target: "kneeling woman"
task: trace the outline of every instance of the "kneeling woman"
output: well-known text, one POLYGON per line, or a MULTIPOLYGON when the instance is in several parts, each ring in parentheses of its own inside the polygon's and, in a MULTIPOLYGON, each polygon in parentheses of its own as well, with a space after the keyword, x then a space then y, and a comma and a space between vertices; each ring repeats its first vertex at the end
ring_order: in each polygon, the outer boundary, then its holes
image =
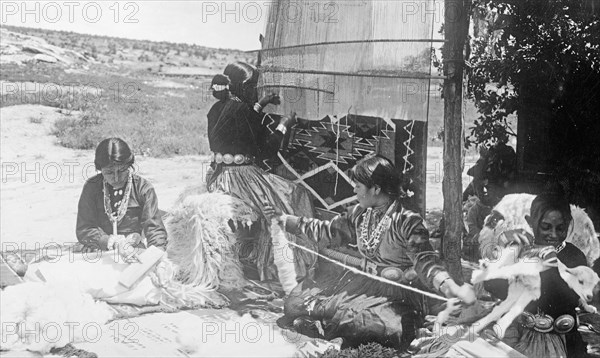
POLYGON ((133 167, 134 161, 134 155, 126 142, 118 138, 109 138, 102 141, 96 149, 94 162, 99 174, 87 180, 83 188, 79 202, 77 219, 76 234, 79 242, 83 244, 86 251, 118 249, 122 255, 129 251, 132 246, 138 247, 143 246, 141 235, 147 240, 147 244, 156 246, 164 250, 167 243, 167 233, 158 209, 157 197, 153 186, 145 179, 134 173, 133 167))
MULTIPOLYGON (((385 276, 384 270, 409 271, 413 266, 420 279, 422 285, 440 292, 449 297, 459 297, 463 302, 470 303, 476 301, 471 285, 457 286, 441 264, 429 241, 428 233, 420 216, 403 208, 400 202, 400 179, 393 164, 385 158, 377 156, 361 160, 350 173, 356 183, 355 190, 359 203, 346 214, 327 221, 283 215, 267 204, 264 211, 285 225, 286 232, 304 233, 318 241, 325 241, 322 245, 356 244, 367 265, 375 268, 377 274, 385 276)), ((402 350, 406 349, 415 336, 424 315, 422 297, 402 288, 377 281, 372 278, 345 271, 316 286, 314 282, 306 280, 299 284, 285 301, 285 313, 288 319, 306 316, 320 321, 324 330, 324 338, 329 339, 342 336, 350 346, 370 341, 376 341, 402 350)))

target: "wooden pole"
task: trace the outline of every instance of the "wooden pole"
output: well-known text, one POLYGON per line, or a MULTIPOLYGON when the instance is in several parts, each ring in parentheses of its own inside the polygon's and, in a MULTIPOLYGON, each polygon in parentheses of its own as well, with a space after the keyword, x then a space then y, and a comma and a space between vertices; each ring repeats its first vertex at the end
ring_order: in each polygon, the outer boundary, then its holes
POLYGON ((444 27, 446 43, 443 48, 444 73, 446 77, 443 88, 444 104, 444 126, 443 175, 444 219, 445 225, 442 244, 442 251, 450 274, 460 285, 463 281, 461 262, 461 242, 463 229, 462 206, 462 157, 464 132, 462 118, 463 67, 464 63, 463 50, 468 30, 469 14, 463 0, 445 0, 445 10, 444 27))

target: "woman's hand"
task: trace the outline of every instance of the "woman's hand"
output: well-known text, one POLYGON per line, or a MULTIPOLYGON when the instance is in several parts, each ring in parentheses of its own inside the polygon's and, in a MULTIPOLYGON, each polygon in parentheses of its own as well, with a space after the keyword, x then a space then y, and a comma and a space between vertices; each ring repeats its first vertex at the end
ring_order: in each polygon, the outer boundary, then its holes
POLYGON ((108 239, 107 246, 108 250, 113 250, 117 249, 117 245, 119 241, 120 242, 126 239, 124 235, 121 235, 111 234, 108 239))
POLYGON ((292 111, 288 116, 281 117, 278 127, 283 126, 286 130, 292 126, 297 122, 296 115, 296 113, 292 111))
POLYGON ((264 107, 269 104, 279 105, 281 103, 279 95, 278 95, 274 93, 269 93, 264 96, 259 100, 258 104, 262 107, 264 107))
POLYGON ((445 295, 450 298, 455 297, 461 300, 464 304, 469 305, 473 304, 476 300, 476 296, 473 287, 469 284, 463 284, 462 286, 458 286, 452 279, 447 279, 444 283, 440 288, 445 295))
POLYGON ((461 286, 459 286, 457 290, 454 292, 455 297, 461 300, 464 304, 469 305, 474 304, 477 300, 475 292, 472 285, 466 283, 461 286))
POLYGON ((209 166, 206 173, 205 180, 205 184, 208 185, 211 181, 212 178, 214 174, 214 169, 210 166, 209 166))
POLYGON ((133 245, 129 242, 125 241, 122 241, 117 244, 117 248, 116 249, 119 255, 126 263, 139 262, 139 258, 137 256, 138 248, 133 245))
POLYGON ((269 203, 267 201, 263 201, 263 205, 262 210, 267 219, 270 220, 274 219, 278 221, 279 224, 284 224, 285 222, 283 213, 278 209, 274 207, 269 203))
POLYGON ((126 236, 126 241, 132 245, 136 246, 140 243, 142 242, 142 238, 140 234, 138 233, 132 233, 126 236))
POLYGON ((514 230, 508 230, 502 233, 499 238, 499 242, 501 246, 508 246, 514 244, 521 246, 521 247, 526 246, 530 246, 534 241, 534 237, 523 229, 516 229, 514 230))
POLYGON ((109 249, 115 249, 119 255, 126 263, 137 262, 137 252, 138 250, 135 246, 141 238, 140 234, 135 233, 129 235, 126 237, 123 235, 113 235, 114 243, 112 247, 109 246, 109 249))
POLYGON ((448 302, 446 304, 446 308, 437 315, 436 319, 436 323, 440 325, 442 325, 446 323, 450 317, 452 315, 457 313, 462 308, 460 299, 456 298, 450 298, 448 302))

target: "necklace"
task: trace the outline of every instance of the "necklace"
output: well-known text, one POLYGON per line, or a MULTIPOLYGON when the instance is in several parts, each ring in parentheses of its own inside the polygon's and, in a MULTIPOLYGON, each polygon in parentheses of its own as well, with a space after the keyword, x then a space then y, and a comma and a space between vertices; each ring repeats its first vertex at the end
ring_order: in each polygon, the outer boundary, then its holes
MULTIPOLYGON (((128 202, 130 197, 132 186, 132 173, 130 170, 129 174, 123 197, 121 201, 118 206, 116 214, 112 211, 110 200, 110 196, 109 191, 106 180, 103 181, 103 188, 104 208, 107 215, 113 227, 113 231, 115 231, 116 225, 125 215, 128 207, 128 202)), ((117 231, 112 234, 116 235, 117 231)))
POLYGON ((556 247, 556 252, 558 253, 562 251, 566 246, 566 241, 563 241, 560 245, 556 247))
POLYGON ((371 234, 369 233, 370 227, 370 223, 373 211, 373 208, 368 208, 363 215, 363 220, 360 226, 360 240, 367 256, 372 257, 381 239, 381 236, 383 232, 388 226, 391 221, 391 214, 396 206, 396 200, 389 207, 371 234))

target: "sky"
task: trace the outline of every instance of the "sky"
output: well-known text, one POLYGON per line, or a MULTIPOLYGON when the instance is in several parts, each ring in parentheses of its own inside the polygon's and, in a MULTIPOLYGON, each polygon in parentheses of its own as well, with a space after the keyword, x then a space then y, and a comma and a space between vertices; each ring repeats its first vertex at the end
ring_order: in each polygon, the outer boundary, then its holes
POLYGON ((134 1, 118 0, 74 1, 70 0, 44 1, 21 0, 17 1, 4 0, 0 1, 0 25, 22 26, 125 38, 195 44, 209 47, 253 50, 260 49, 259 36, 264 30, 271 0, 232 0, 211 1, 191 0, 187 1, 167 0, 140 0, 134 1))

